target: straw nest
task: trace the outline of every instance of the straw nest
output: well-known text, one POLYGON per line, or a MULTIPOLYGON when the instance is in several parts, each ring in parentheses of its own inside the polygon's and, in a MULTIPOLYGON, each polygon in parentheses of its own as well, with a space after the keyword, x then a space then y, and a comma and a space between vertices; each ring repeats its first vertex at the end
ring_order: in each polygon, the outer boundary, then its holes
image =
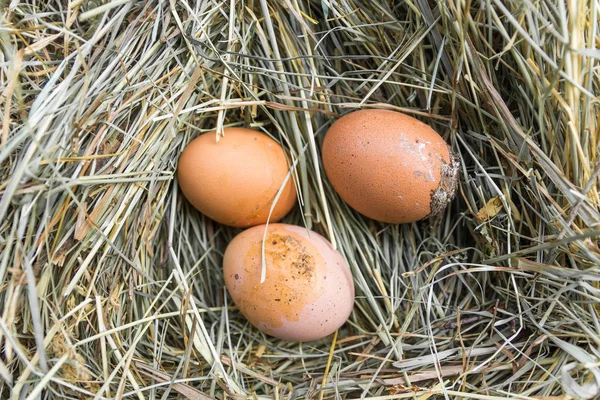
POLYGON ((24 1, 1 1, 0 263, 0 397, 25 398, 287 398, 593 398, 600 391, 599 181, 600 3, 594 0, 304 1, 293 0, 201 1, 24 1), (224 290, 220 261, 225 246, 238 231, 215 224, 198 213, 181 196, 174 174, 182 147, 199 133, 223 126, 242 126, 265 130, 281 140, 297 162, 302 204, 285 221, 308 226, 335 241, 352 268, 357 294, 354 312, 335 338, 302 344, 279 341, 258 332, 239 314, 224 290), (424 121, 443 135, 461 161, 458 196, 441 216, 419 223, 396 226, 374 223, 351 210, 338 198, 323 174, 318 151, 324 134, 336 117, 357 108, 383 108, 403 111, 424 121))

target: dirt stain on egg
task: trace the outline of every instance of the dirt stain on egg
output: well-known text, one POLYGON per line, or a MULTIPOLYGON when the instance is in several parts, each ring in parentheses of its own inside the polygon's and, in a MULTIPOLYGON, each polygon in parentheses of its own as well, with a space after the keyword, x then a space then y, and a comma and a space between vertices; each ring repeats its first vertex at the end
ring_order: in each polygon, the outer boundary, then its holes
POLYGON ((323 267, 325 263, 316 247, 291 232, 283 234, 279 233, 268 233, 265 242, 265 258, 267 270, 265 283, 260 284, 262 241, 253 244, 248 251, 244 260, 244 275, 237 288, 235 299, 241 312, 251 321, 261 321, 261 327, 266 330, 280 328, 287 322, 298 322, 304 308, 314 303, 324 291, 325 287, 323 276, 325 272, 323 267))

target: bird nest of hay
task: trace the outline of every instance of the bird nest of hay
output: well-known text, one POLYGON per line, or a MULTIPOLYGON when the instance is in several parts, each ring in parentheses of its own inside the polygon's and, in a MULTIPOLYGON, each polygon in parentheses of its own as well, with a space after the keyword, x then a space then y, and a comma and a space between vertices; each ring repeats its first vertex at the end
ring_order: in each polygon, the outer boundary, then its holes
POLYGON ((245 1, 47 1, 0 1, 0 119, 0 397, 13 399, 132 398, 261 398, 348 398, 381 399, 404 398, 541 399, 596 398, 600 392, 600 262, 599 129, 600 107, 600 3, 594 0, 382 1, 249 0, 245 1), (351 317, 336 334, 309 344, 274 339, 251 326, 235 307, 224 288, 221 263, 225 246, 240 230, 216 224, 196 211, 181 195, 175 175, 178 158, 186 144, 200 133, 229 126, 249 127, 272 133, 297 160, 298 188, 302 201, 284 222, 307 226, 333 241, 350 266, 357 294, 351 317), (418 223, 398 225, 381 224, 357 214, 339 198, 325 177, 319 155, 324 134, 336 118, 360 107, 401 111, 427 123, 443 136, 459 162, 457 195, 443 213, 418 223))

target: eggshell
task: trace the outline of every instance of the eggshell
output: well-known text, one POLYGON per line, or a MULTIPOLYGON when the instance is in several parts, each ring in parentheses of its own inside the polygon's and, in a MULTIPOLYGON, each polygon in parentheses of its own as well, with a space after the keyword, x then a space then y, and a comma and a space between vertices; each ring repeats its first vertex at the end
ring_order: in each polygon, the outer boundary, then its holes
POLYGON ((349 206, 369 218, 388 223, 404 223, 417 221, 442 212, 455 193, 458 164, 452 156, 446 143, 432 128, 416 119, 398 112, 383 110, 368 109, 350 113, 337 120, 328 131, 322 144, 322 160, 327 177, 336 191, 349 206))
POLYGON ((343 325, 350 315, 354 301, 354 289, 352 277, 347 264, 341 254, 335 250, 327 240, 318 234, 298 226, 283 224, 269 224, 265 245, 266 277, 264 282, 260 284, 261 268, 261 251, 265 226, 256 226, 242 232, 232 240, 225 251, 223 264, 225 284, 232 299, 244 316, 256 327, 269 335, 286 340, 308 342, 326 337, 343 325))
MULTIPOLYGON (((200 135, 186 146, 180 157, 177 172, 179 184, 184 195, 194 207, 210 218, 223 224, 238 227, 247 227, 266 223, 272 203, 287 174, 289 169, 284 150, 277 142, 266 135, 255 130, 240 128, 225 128, 223 137, 217 142, 214 131, 200 135)), ((296 202, 295 185, 290 177, 274 209, 270 222, 279 221, 292 209, 296 202)))

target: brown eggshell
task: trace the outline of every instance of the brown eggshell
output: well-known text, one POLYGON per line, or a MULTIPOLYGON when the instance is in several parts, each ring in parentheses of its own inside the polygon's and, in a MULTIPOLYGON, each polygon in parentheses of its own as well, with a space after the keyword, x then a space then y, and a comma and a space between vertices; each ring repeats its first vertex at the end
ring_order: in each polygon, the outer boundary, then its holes
POLYGON ((225 284, 232 299, 244 316, 256 327, 269 335, 286 340, 308 342, 326 337, 343 325, 350 315, 354 301, 354 288, 351 273, 342 255, 334 249, 328 241, 318 234, 298 226, 283 224, 269 224, 265 244, 266 280, 260 284, 261 268, 261 250, 265 226, 256 226, 242 232, 232 240, 225 251, 223 264, 225 284))
MULTIPOLYGON (((289 170, 284 150, 279 144, 268 136, 255 130, 240 128, 225 128, 223 137, 217 142, 214 131, 200 135, 186 146, 180 157, 177 172, 179 184, 184 195, 194 207, 210 218, 224 224, 237 227, 247 227, 266 223, 272 203, 289 170)), ((277 202, 270 221, 274 222, 280 220, 292 209, 296 202, 295 186, 290 178, 277 202)))
POLYGON ((401 113, 392 111, 368 109, 350 113, 337 120, 329 129, 323 142, 322 156, 325 172, 335 190, 347 204, 363 215, 379 221, 390 223, 402 223, 413 222, 441 212, 454 195, 458 166, 451 156, 447 144, 432 128, 416 119, 401 113))

